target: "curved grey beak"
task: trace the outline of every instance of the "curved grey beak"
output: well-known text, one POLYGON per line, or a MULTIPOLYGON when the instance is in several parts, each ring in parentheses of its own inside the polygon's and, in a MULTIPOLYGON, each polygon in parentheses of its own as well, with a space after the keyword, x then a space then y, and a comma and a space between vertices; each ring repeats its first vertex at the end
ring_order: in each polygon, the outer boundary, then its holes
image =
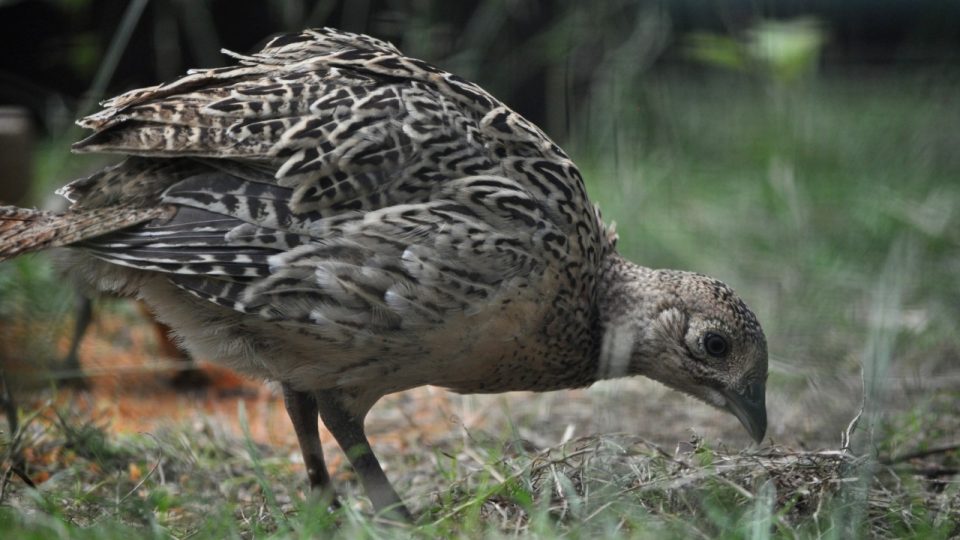
POLYGON ((767 424, 767 419, 765 403, 765 384, 761 382, 756 382, 749 385, 742 393, 729 390, 722 391, 726 400, 725 409, 737 417, 753 439, 758 443, 762 441, 765 435, 767 424))

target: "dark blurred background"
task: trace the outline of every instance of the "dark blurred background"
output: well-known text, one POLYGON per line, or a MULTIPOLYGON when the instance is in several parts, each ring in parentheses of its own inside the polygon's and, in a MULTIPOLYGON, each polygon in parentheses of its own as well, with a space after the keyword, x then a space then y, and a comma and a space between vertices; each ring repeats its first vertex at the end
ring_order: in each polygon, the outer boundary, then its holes
MULTIPOLYGON (((455 2, 376 0, 333 1, 289 0, 152 0, 138 18, 104 91, 108 95, 177 77, 190 67, 222 65, 229 60, 218 52, 221 48, 250 53, 276 33, 316 26, 332 26, 351 31, 369 33, 391 41, 412 56, 423 57, 469 78, 480 79, 493 93, 537 123, 547 125, 552 136, 563 140, 569 127, 558 104, 575 108, 588 96, 590 80, 616 50, 636 64, 626 74, 687 66, 696 61, 689 53, 687 36, 705 32, 726 36, 742 36, 760 21, 791 20, 800 16, 816 21, 826 35, 819 60, 822 70, 843 70, 850 67, 933 66, 956 63, 960 57, 960 2, 943 0, 849 0, 845 1, 755 0, 673 0, 584 2, 556 0, 464 0, 455 2), (568 92, 556 96, 558 86, 568 92)), ((43 131, 56 130, 70 120, 92 83, 127 10, 137 3, 123 0, 0 0, 0 103, 26 106, 43 131)))

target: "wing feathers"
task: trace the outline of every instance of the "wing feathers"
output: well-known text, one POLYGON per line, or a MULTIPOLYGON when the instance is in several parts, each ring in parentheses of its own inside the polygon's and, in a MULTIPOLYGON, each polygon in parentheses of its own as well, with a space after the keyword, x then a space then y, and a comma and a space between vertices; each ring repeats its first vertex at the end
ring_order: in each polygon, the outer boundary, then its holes
POLYGON ((578 173, 560 149, 538 129, 472 83, 399 53, 392 45, 372 38, 325 29, 274 38, 259 54, 234 56, 238 66, 194 71, 174 83, 130 92, 105 103, 106 109, 80 122, 97 132, 75 145, 78 151, 110 151, 136 155, 111 174, 72 188, 78 205, 96 199, 97 186, 137 184, 128 178, 147 178, 153 206, 177 208, 160 219, 97 238, 85 238, 82 247, 111 263, 164 273, 179 287, 212 302, 274 321, 308 325, 314 333, 328 339, 438 325, 451 313, 475 313, 495 298, 508 298, 517 280, 572 268, 562 262, 587 249, 567 242, 581 217, 586 199, 578 173))

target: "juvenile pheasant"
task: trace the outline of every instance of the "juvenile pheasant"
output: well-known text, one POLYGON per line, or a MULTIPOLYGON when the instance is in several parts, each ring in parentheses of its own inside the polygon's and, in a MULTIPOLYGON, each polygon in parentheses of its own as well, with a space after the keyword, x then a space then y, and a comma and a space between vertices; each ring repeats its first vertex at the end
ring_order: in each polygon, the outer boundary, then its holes
POLYGON ((0 207, 0 260, 48 247, 69 246, 60 256, 69 273, 89 288, 143 298, 194 354, 222 361, 236 370, 283 383, 285 403, 302 449, 311 486, 334 497, 318 436, 317 413, 347 453, 376 509, 408 514, 371 451, 362 424, 369 409, 383 395, 431 383, 463 394, 572 388, 615 377, 645 375, 733 413, 758 442, 765 433, 766 342, 756 317, 727 285, 700 274, 643 268, 625 260, 615 251, 615 236, 589 201, 579 171, 567 155, 540 130, 474 84, 399 52, 391 44, 363 35, 324 29, 277 37, 252 56, 233 54, 239 65, 193 72, 170 84, 132 91, 107 101, 104 110, 79 122, 95 132, 74 146, 79 152, 111 152, 129 156, 123 161, 61 190, 73 205, 62 215, 10 207, 0 207))

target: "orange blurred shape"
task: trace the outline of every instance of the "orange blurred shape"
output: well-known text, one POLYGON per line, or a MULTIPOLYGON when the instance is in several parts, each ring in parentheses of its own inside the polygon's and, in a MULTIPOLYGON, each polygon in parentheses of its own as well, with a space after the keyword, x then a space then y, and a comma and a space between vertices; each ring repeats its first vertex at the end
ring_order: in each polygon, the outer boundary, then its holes
POLYGON ((46 482, 50 477, 50 473, 46 471, 39 471, 33 475, 31 479, 35 484, 40 484, 46 482))
POLYGON ((128 466, 128 470, 129 476, 132 481, 136 482, 140 480, 142 476, 142 469, 138 464, 131 462, 128 466))

